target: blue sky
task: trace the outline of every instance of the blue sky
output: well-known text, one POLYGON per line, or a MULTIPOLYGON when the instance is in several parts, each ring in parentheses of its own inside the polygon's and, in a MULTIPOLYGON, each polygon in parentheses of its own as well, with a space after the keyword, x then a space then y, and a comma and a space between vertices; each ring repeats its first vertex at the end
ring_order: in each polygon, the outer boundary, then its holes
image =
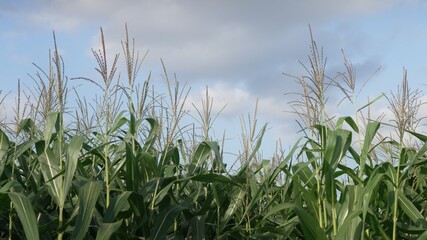
MULTIPOLYGON (((327 57, 327 73, 332 76, 338 71, 343 71, 341 48, 345 51, 347 58, 353 62, 357 72, 358 81, 362 83, 381 66, 380 71, 371 79, 359 101, 363 104, 368 96, 372 98, 395 89, 402 79, 402 69, 406 66, 411 87, 424 90, 427 65, 427 4, 420 0, 384 0, 268 1, 148 1, 78 0, 74 1, 60 0, 26 0, 12 1, 0 0, 0 63, 2 72, 0 82, 3 93, 11 91, 6 100, 7 105, 1 114, 7 114, 14 101, 18 77, 26 86, 32 86, 32 81, 28 74, 34 75, 36 71, 33 62, 47 70, 48 62, 48 50, 52 48, 52 31, 55 30, 60 51, 64 58, 66 67, 66 75, 73 77, 83 76, 96 78, 95 63, 90 50, 99 48, 99 26, 103 27, 110 54, 121 51, 120 41, 124 39, 124 24, 127 23, 131 34, 136 40, 136 47, 142 52, 150 51, 143 68, 141 79, 145 79, 145 74, 152 69, 155 80, 160 81, 160 57, 164 60, 169 71, 177 74, 178 80, 188 83, 192 88, 189 99, 196 102, 202 97, 205 86, 209 86, 217 111, 227 104, 226 108, 216 123, 218 139, 226 127, 230 141, 239 141, 239 117, 252 111, 257 97, 260 102, 259 110, 260 124, 268 122, 270 129, 267 133, 264 154, 267 158, 274 149, 274 140, 280 137, 285 143, 294 141, 297 135, 296 116, 286 112, 290 110, 287 104, 291 99, 285 93, 299 91, 293 79, 283 76, 283 72, 299 76, 305 72, 298 61, 308 64, 309 42, 308 24, 312 27, 315 39, 327 57)), ((334 108, 340 97, 337 91, 331 91, 330 106, 334 108)), ((379 113, 387 111, 386 101, 382 100, 375 106, 379 113)), ((340 108, 345 113, 348 106, 344 104, 340 108)), ((80 87, 79 91, 86 92, 88 88, 80 87)))

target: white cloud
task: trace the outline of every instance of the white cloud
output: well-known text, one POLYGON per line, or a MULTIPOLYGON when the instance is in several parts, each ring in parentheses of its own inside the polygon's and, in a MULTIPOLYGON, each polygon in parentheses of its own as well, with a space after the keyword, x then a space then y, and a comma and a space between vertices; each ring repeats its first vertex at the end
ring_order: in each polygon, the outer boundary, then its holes
MULTIPOLYGON (((27 14, 34 24, 59 31, 77 31, 88 26, 93 27, 94 35, 91 48, 98 49, 100 44, 97 24, 103 26, 105 31, 107 46, 111 50, 110 55, 121 51, 120 41, 124 38, 124 22, 128 23, 131 35, 136 38, 137 48, 143 51, 150 50, 148 61, 150 67, 157 67, 159 58, 164 58, 168 68, 174 69, 179 78, 192 84, 205 80, 211 84, 218 82, 227 82, 231 85, 245 83, 247 91, 257 94, 261 97, 268 94, 280 95, 287 90, 281 88, 286 78, 280 75, 283 70, 287 72, 297 67, 296 60, 304 57, 308 51, 308 24, 313 23, 314 32, 322 23, 333 22, 349 16, 368 14, 384 10, 397 3, 385 0, 375 1, 349 1, 343 2, 338 0, 320 1, 271 1, 267 2, 251 1, 242 2, 218 1, 214 2, 206 1, 138 1, 88 0, 66 1, 39 0, 34 8, 27 14), (306 39, 305 44, 301 44, 301 39, 306 39)), ((335 46, 337 41, 346 42, 356 35, 349 30, 343 38, 330 41, 333 36, 321 37, 320 44, 330 44, 335 46)), ((360 38, 357 43, 363 45, 369 38, 360 38)))
MULTIPOLYGON (((124 38, 124 23, 128 23, 131 37, 135 37, 137 48, 143 52, 151 50, 144 67, 150 69, 160 69, 159 58, 164 58, 167 69, 177 73, 178 79, 196 88, 205 85, 212 86, 209 90, 214 100, 214 113, 227 105, 223 113, 225 118, 252 112, 257 98, 259 98, 259 114, 275 128, 274 133, 284 131, 288 135, 298 130, 283 123, 295 118, 284 111, 289 110, 283 93, 295 92, 295 86, 291 79, 280 74, 284 72, 297 75, 304 72, 297 62, 298 58, 307 63, 306 55, 309 51, 309 41, 308 24, 312 24, 315 37, 320 45, 325 46, 325 54, 330 57, 328 61, 328 69, 334 73, 342 67, 340 49, 345 48, 348 59, 353 59, 362 83, 383 61, 382 51, 387 51, 385 40, 375 37, 381 33, 353 20, 387 11, 394 6, 406 5, 403 0, 363 0, 345 1, 339 0, 317 1, 278 1, 191 1, 144 1, 130 0, 124 1, 102 0, 39 0, 20 8, 18 4, 7 1, 0 2, 0 17, 20 16, 23 26, 57 31, 57 35, 72 33, 77 35, 81 31, 92 32, 92 38, 86 49, 100 49, 99 25, 104 27, 109 60, 113 60, 113 54, 122 51, 120 43, 124 38), (383 49, 377 52, 371 49, 383 49)), ((204 88, 198 92, 192 93, 189 102, 199 102, 204 95, 204 88)), ((422 1, 411 1, 416 5, 422 1)), ((74 49, 63 49, 68 52, 74 49)))
MULTIPOLYGON (((220 112, 222 116, 226 117, 240 115, 245 113, 249 110, 250 106, 255 105, 256 98, 253 97, 248 91, 228 85, 224 83, 218 83, 208 89, 209 95, 213 100, 212 113, 215 115, 220 112)), ((195 108, 190 104, 194 103, 198 110, 203 108, 201 104, 203 98, 204 100, 206 95, 205 90, 206 89, 202 89, 197 92, 192 94, 188 98, 188 104, 187 109, 193 109, 195 108)))

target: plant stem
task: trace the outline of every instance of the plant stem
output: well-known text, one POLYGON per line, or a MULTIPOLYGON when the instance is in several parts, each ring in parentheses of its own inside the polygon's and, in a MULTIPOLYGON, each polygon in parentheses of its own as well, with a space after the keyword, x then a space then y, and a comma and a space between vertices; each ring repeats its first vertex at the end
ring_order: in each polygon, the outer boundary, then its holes
POLYGON ((400 155, 398 159, 396 176, 394 180, 394 194, 393 213, 393 229, 392 240, 396 240, 397 230, 397 225, 398 197, 399 185, 400 169, 400 165, 402 154, 403 147, 402 146, 403 142, 401 140, 401 143, 399 147, 399 151, 400 155))

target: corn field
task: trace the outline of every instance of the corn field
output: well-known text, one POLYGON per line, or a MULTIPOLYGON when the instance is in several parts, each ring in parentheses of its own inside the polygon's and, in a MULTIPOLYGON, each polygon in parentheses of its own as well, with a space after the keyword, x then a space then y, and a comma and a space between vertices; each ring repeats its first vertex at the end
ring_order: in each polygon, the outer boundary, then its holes
POLYGON ((223 140, 212 139, 210 132, 215 117, 212 113, 212 100, 207 89, 201 110, 197 109, 196 124, 184 125, 182 119, 189 114, 185 109, 189 88, 168 75, 164 64, 162 78, 166 84, 166 93, 157 93, 151 80, 151 74, 142 77, 138 74, 145 56, 136 51, 126 28, 126 37, 122 44, 126 77, 120 83, 116 74, 120 55, 108 59, 102 30, 101 50, 93 50, 99 79, 80 78, 68 79, 64 70, 64 61, 57 51, 56 36, 48 71, 37 67, 39 73, 33 77, 35 84, 30 96, 22 95, 19 82, 14 116, 6 116, 0 123, 0 239, 394 239, 427 239, 427 136, 416 129, 422 119, 416 115, 422 104, 420 91, 410 90, 405 70, 396 92, 382 95, 358 107, 356 99, 360 88, 352 65, 343 54, 345 71, 332 78, 326 76, 324 56, 312 38, 308 65, 303 65, 304 73, 293 78, 301 87, 301 92, 291 93, 296 98, 288 104, 301 125, 301 138, 287 151, 279 149, 271 159, 260 159, 259 153, 267 126, 257 127, 256 111, 248 120, 242 134, 243 148, 235 159, 241 163, 236 171, 224 164, 223 140), (350 101, 354 106, 354 115, 336 118, 329 116, 327 107, 327 88, 338 88, 343 94, 343 101, 350 101), (394 118, 391 123, 369 117, 369 111, 378 98, 387 98, 394 118), (66 86, 70 81, 78 81, 98 87, 100 95, 92 99, 83 98, 73 89, 66 86), (391 128, 394 134, 385 136, 380 130, 384 126, 391 128), (69 107, 70 94, 76 101, 78 108, 69 107))

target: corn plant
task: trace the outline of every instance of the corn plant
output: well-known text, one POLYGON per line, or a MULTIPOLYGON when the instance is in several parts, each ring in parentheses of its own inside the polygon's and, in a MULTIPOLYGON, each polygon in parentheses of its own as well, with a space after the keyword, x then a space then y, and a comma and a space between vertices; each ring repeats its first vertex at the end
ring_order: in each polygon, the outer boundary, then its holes
POLYGON ((285 152, 281 146, 272 158, 264 158, 262 154, 262 139, 268 132, 267 125, 259 126, 256 106, 254 114, 242 119, 242 148, 236 156, 237 168, 232 169, 223 162, 224 135, 220 141, 214 138, 213 123, 217 116, 212 113, 212 101, 207 87, 201 108, 197 108, 194 115, 185 108, 190 89, 167 71, 164 62, 160 62, 163 69, 162 79, 166 86, 164 94, 154 87, 151 73, 144 77, 139 74, 145 55, 140 55, 125 26, 125 39, 122 43, 126 80, 121 82, 118 76, 120 55, 107 53, 104 34, 101 28, 101 50, 93 50, 99 80, 82 77, 68 79, 64 68, 65 62, 57 51, 57 41, 54 35, 54 47, 47 72, 36 66, 38 73, 33 77, 35 88, 22 91, 19 83, 15 118, 10 123, 7 116, 0 123, 0 238, 17 239, 302 239, 427 239, 427 176, 427 136, 417 131, 416 124, 422 118, 416 118, 421 92, 409 90, 406 71, 401 88, 389 98, 394 119, 391 124, 364 118, 363 112, 370 109, 383 94, 361 107, 357 105, 356 77, 355 70, 344 54, 344 71, 331 78, 326 71, 326 61, 311 32, 309 64, 302 64, 305 74, 295 78, 303 90, 289 106, 298 114, 305 134, 285 152), (336 86, 354 106, 354 115, 337 118, 329 117, 327 106, 328 90, 336 86), (70 83, 78 82, 95 86, 101 91, 91 99, 78 95, 76 88, 68 88, 70 83), (398 134, 382 137, 381 126, 394 126, 398 134), (405 136, 410 136, 415 144, 407 144, 405 136), (75 99, 76 110, 70 107, 70 99, 75 99), (188 125, 188 119, 196 121, 188 125))

